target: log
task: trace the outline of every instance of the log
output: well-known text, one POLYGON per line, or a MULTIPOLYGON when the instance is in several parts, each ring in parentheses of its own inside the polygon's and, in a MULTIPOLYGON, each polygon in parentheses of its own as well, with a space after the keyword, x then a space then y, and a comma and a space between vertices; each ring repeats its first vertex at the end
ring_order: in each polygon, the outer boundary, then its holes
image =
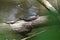
MULTIPOLYGON (((48 21, 47 17, 49 16, 39 16, 38 18, 32 21, 27 21, 29 22, 22 20, 16 21, 15 23, 11 24, 9 24, 13 31, 19 32, 21 35, 24 35, 30 32, 31 32, 32 27, 34 27, 34 26, 39 24, 43 24, 48 21)), ((13 20, 12 22, 14 22, 13 20)))
POLYGON ((58 14, 58 11, 52 6, 54 5, 49 4, 51 3, 46 0, 36 0, 43 5, 46 9, 57 14, 58 14))

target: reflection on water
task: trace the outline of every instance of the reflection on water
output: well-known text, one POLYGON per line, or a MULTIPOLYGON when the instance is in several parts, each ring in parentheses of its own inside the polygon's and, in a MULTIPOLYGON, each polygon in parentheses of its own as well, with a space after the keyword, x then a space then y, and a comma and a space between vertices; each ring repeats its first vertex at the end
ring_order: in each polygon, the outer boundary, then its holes
POLYGON ((9 14, 8 20, 15 20, 16 19, 15 16, 17 14, 17 10, 19 9, 13 8, 9 14))
MULTIPOLYGON (((3 5, 1 9, 3 10, 0 12, 1 14, 0 15, 2 14, 3 16, 2 17, 5 17, 3 19, 6 18, 7 20, 11 21, 11 20, 16 20, 16 17, 15 16, 16 16, 16 14, 18 13, 19 9, 20 9, 22 4, 17 4, 15 5, 15 4, 11 4, 11 3, 9 3, 7 4, 7 3, 2 3, 3 5), (8 11, 8 10, 10 10, 8 11), (17 5, 17 6, 16 5, 17 5), (4 14, 4 15, 3 15, 4 14)), ((29 15, 37 15, 37 10, 36 7, 34 6, 35 1, 34 0, 27 0, 28 3, 26 5, 29 8, 27 9, 28 15, 27 16, 29 15), (31 7, 30 5, 32 5, 31 7), (30 6, 30 7, 29 6, 30 6)), ((21 9, 25 11, 25 9, 21 9)), ((19 15, 21 16, 20 14, 19 15)), ((24 14, 23 15, 24 15, 24 14)))
POLYGON ((13 20, 17 19, 15 17, 18 12, 19 9, 22 4, 18 3, 20 4, 11 2, 6 2, 2 1, 2 3, 0 0, 0 20, 1 18, 0 22, 4 22, 12 20, 13 20))
POLYGON ((31 7, 31 8, 28 9, 28 11, 29 15, 36 16, 38 11, 37 8, 37 6, 36 8, 33 4, 31 7))
POLYGON ((30 8, 28 10, 29 15, 31 15, 34 16, 37 15, 38 10, 37 10, 37 7, 34 5, 35 4, 35 1, 34 0, 27 0, 28 3, 28 5, 27 5, 30 8), (31 4, 29 5, 29 4, 31 4), (31 5, 31 6, 30 5, 31 5), (30 6, 30 7, 29 6, 30 6))
POLYGON ((38 11, 36 6, 34 5, 35 1, 33 0, 27 0, 28 5, 27 3, 28 10, 27 8, 28 15, 24 17, 35 16, 36 16, 38 11))
MULTIPOLYGON (((28 15, 27 14, 25 15, 23 14, 23 16, 24 18, 29 16, 36 16, 38 11, 36 6, 34 5, 35 1, 34 0, 27 0, 28 3, 27 6, 28 6, 28 9, 27 9, 28 15), (32 5, 31 7, 30 5, 32 5), (31 4, 29 5, 29 4, 31 4), (29 6, 30 6, 30 7, 29 6)), ((11 9, 11 11, 9 12, 9 17, 8 17, 8 20, 16 20, 16 18, 15 17, 18 12, 18 10, 22 4, 18 5, 16 7, 11 9)), ((20 15, 20 14, 19 15, 20 15)))
POLYGON ((13 7, 9 13, 9 14, 8 20, 12 21, 10 20, 16 20, 16 17, 15 17, 18 12, 18 10, 20 7, 20 5, 17 5, 14 9, 13 7))

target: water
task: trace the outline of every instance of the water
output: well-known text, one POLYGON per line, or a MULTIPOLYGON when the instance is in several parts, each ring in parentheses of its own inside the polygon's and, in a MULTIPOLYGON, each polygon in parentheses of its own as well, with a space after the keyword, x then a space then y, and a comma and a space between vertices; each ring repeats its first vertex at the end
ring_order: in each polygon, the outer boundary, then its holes
POLYGON ((37 6, 36 8, 33 4, 33 6, 31 6, 28 10, 29 15, 36 16, 38 11, 37 8, 37 6))
POLYGON ((17 5, 14 9, 13 7, 9 13, 8 21, 9 19, 9 21, 16 20, 16 17, 15 17, 18 12, 18 10, 20 7, 20 5, 17 5))

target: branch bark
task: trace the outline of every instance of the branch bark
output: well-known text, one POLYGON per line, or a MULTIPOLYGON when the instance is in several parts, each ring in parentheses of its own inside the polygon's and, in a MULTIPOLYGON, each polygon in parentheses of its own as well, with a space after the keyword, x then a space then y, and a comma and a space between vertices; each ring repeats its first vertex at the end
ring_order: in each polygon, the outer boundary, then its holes
POLYGON ((9 24, 14 31, 20 31, 18 32, 29 30, 29 28, 34 27, 34 26, 39 24, 43 24, 48 21, 47 16, 40 16, 35 20, 27 22, 23 20, 20 20, 16 22, 13 24, 9 24))

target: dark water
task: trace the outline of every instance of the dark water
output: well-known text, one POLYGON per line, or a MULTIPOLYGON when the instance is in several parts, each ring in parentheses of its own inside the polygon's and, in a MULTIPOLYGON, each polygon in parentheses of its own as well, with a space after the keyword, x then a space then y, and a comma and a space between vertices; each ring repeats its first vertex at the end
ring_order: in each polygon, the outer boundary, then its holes
MULTIPOLYGON (((11 2, 9 3, 8 2, 6 3, 6 1, 5 2, 4 1, 1 1, 2 2, 2 5, 1 5, 1 11, 0 11, 0 14, 2 18, 2 20, 5 20, 6 22, 8 19, 10 22, 11 20, 16 20, 16 16, 17 15, 20 8, 23 10, 25 10, 25 9, 23 9, 20 7, 22 4, 21 3, 15 3, 15 4, 13 3, 11 4, 11 2), (4 14, 6 14, 4 15, 4 14), (7 3, 8 3, 8 4, 7 3)), ((27 9, 28 10, 27 12, 28 12, 28 15, 37 15, 37 7, 34 6, 34 2, 32 0, 29 0, 27 1, 29 4, 26 4, 28 6, 32 5, 30 8, 27 9), (33 2, 31 3, 31 2, 33 2), (29 4, 31 4, 29 5, 29 4)), ((22 16, 20 15, 21 13, 19 15, 22 16)), ((24 14, 23 15, 24 15, 24 14)), ((26 15, 27 15, 27 14, 26 15)))

